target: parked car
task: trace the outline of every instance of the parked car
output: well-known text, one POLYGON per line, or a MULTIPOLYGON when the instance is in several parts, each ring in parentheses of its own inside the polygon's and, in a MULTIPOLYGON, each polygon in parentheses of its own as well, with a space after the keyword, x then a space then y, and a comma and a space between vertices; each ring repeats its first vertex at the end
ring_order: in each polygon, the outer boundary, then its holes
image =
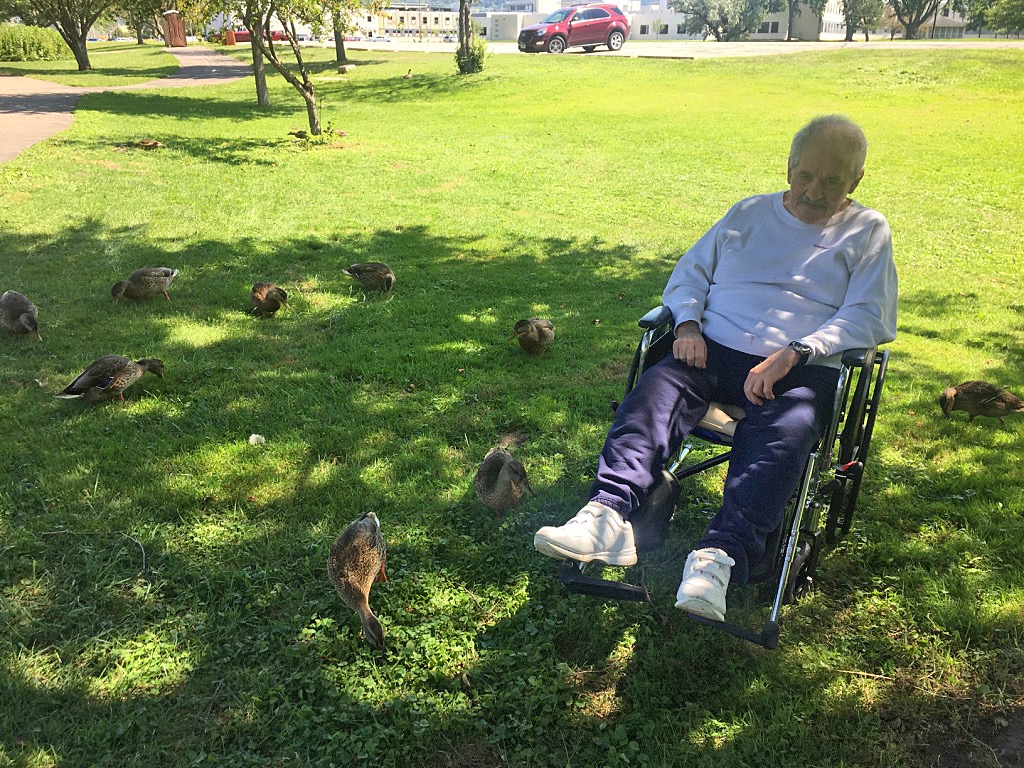
POLYGON ((449 43, 458 42, 457 36, 453 34, 445 34, 442 38, 442 42, 449 43))
POLYGON ((581 46, 588 52, 595 50, 600 45, 607 45, 610 51, 618 51, 630 34, 629 19, 615 4, 594 4, 561 8, 554 12, 542 22, 523 28, 518 37, 519 51, 561 53, 568 47, 581 46))
MULTIPOLYGON (((249 31, 245 28, 234 31, 236 43, 251 42, 251 37, 249 31)), ((287 40, 287 34, 282 30, 271 30, 270 39, 274 41, 278 41, 287 40)))

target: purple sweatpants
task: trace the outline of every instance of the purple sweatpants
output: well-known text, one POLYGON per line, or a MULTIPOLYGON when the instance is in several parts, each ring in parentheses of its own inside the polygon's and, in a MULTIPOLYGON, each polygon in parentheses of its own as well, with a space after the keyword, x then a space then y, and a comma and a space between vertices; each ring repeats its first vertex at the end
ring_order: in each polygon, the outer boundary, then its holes
POLYGON ((591 488, 591 498, 616 510, 626 518, 639 507, 659 471, 703 416, 710 401, 744 406, 746 416, 737 426, 723 494, 723 504, 696 548, 719 547, 737 561, 731 576, 732 583, 746 583, 750 569, 756 566, 764 554, 767 536, 780 525, 786 504, 799 482, 806 458, 830 420, 839 370, 815 365, 796 367, 773 387, 776 398, 759 407, 746 399, 742 388, 749 370, 762 361, 761 357, 739 352, 707 339, 707 367, 701 370, 677 361, 670 354, 645 372, 617 410, 598 463, 597 476, 591 488))

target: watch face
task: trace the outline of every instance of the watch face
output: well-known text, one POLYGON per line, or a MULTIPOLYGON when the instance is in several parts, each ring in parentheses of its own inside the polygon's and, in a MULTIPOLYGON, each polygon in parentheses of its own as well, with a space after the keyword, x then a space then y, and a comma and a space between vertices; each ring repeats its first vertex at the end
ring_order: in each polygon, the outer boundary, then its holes
POLYGON ((796 351, 803 357, 808 357, 811 353, 811 348, 807 345, 797 341, 793 341, 788 345, 796 351))

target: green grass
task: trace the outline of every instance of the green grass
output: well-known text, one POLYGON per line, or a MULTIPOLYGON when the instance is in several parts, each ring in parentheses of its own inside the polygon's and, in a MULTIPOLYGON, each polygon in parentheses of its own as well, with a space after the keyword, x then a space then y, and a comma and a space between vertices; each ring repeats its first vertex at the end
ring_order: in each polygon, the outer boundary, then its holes
MULTIPOLYGON (((945 385, 982 377, 1024 393, 1020 287, 1024 127, 1018 51, 869 51, 689 62, 580 57, 493 56, 480 76, 456 77, 451 55, 354 52, 357 72, 341 79, 323 51, 314 51, 324 120, 349 133, 331 146, 313 148, 286 135, 306 123, 300 98, 275 77, 270 109, 257 110, 252 84, 83 96, 72 128, 0 167, 0 291, 16 287, 38 303, 43 341, 0 339, 0 482, 0 762, 18 765, 789 766, 990 765, 1024 723, 1021 422, 943 420, 935 399, 945 385), (683 557, 719 493, 713 477, 687 488, 668 547, 647 559, 656 608, 565 596, 552 563, 531 550, 532 531, 572 514, 584 498, 643 312, 655 304, 677 256, 741 195, 783 188, 789 136, 812 114, 840 110, 862 123, 871 141, 868 172, 856 198, 887 213, 893 227, 902 292, 899 329, 856 525, 849 539, 823 562, 814 594, 784 611, 782 647, 766 653, 691 622, 670 608, 683 557), (389 546, 389 585, 377 585, 370 599, 388 634, 389 655, 375 655, 323 574, 329 543, 363 510, 380 515, 389 546), (519 450, 539 496, 498 524, 471 494, 474 468, 500 434, 516 428, 530 437, 519 450), (99 354, 162 357, 168 375, 139 382, 124 403, 87 408, 50 397, 99 354), (109 303, 110 285, 144 264, 179 267, 171 302, 109 303), (525 358, 507 337, 517 318, 538 314, 555 322, 557 342, 543 359, 525 358), (364 297, 339 270, 353 261, 387 260, 399 278, 392 298, 364 297), (293 309, 265 322, 246 314, 249 287, 266 278, 288 289, 293 309), (126 151, 118 145, 149 136, 167 144, 158 152, 126 151)), ((733 616, 758 624, 762 605, 751 591, 730 595, 733 616)))
POLYGON ((69 86, 96 86, 105 87, 134 84, 161 78, 175 73, 179 67, 178 62, 162 43, 150 42, 140 46, 133 42, 104 42, 87 44, 92 70, 79 72, 74 58, 56 61, 0 62, 0 75, 21 75, 69 86))

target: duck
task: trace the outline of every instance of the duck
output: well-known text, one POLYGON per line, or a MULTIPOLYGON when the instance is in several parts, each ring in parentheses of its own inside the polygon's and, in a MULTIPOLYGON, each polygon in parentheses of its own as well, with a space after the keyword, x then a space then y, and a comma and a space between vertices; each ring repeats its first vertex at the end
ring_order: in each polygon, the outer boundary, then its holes
POLYGON ((548 320, 535 317, 528 319, 521 319, 515 324, 513 333, 508 339, 517 338, 522 349, 530 354, 543 355, 554 339, 554 325, 548 320))
POLYGON ((411 67, 407 72, 407 73, 402 76, 402 79, 411 79, 412 77, 412 72, 411 67))
POLYGON ((33 334, 37 340, 42 341, 38 328, 38 308, 24 295, 16 291, 8 290, 0 298, 0 323, 9 329, 11 336, 33 334))
POLYGON ((297 130, 288 132, 288 135, 293 136, 299 140, 305 140, 309 138, 309 134, 306 130, 297 130))
POLYGON ((381 291, 387 294, 391 292, 395 284, 396 280, 394 273, 388 265, 380 262, 355 263, 341 271, 355 280, 369 290, 381 291))
POLYGON ((1003 388, 981 380, 972 380, 944 389, 939 398, 939 403, 945 416, 949 418, 952 412, 958 410, 966 411, 969 415, 968 422, 972 421, 977 416, 986 416, 996 418, 1001 425, 1005 424, 1003 416, 1014 413, 1024 413, 1024 400, 1003 388))
POLYGON ((92 402, 112 399, 117 396, 124 402, 124 391, 135 383, 147 372, 162 378, 164 374, 164 363, 158 358, 145 358, 135 361, 121 355, 106 355, 95 360, 65 388, 54 396, 63 399, 81 399, 92 402))
POLYGON ((481 502, 490 509, 494 510, 496 519, 500 520, 504 512, 518 507, 525 491, 536 497, 536 493, 529 482, 524 463, 503 447, 499 445, 490 449, 477 470, 473 482, 474 491, 481 502))
POLYGON ((135 147, 145 150, 153 150, 166 147, 164 144, 154 139, 148 138, 139 140, 135 143, 135 147))
POLYGON ((387 582, 385 567, 386 557, 386 547, 379 520, 373 512, 366 512, 346 527, 332 544, 327 562, 328 577, 345 604, 359 615, 362 625, 364 638, 377 650, 385 650, 384 633, 381 624, 369 606, 369 595, 372 585, 379 581, 387 582))
POLYGON ((251 297, 251 312, 257 316, 266 317, 272 316, 282 307, 289 307, 287 300, 287 293, 281 288, 272 282, 258 282, 252 286, 251 297))
POLYGON ((167 290, 171 283, 178 274, 179 270, 165 267, 143 267, 134 271, 126 278, 114 284, 111 290, 113 301, 117 302, 122 296, 132 299, 147 299, 156 295, 161 294, 170 302, 167 290))

